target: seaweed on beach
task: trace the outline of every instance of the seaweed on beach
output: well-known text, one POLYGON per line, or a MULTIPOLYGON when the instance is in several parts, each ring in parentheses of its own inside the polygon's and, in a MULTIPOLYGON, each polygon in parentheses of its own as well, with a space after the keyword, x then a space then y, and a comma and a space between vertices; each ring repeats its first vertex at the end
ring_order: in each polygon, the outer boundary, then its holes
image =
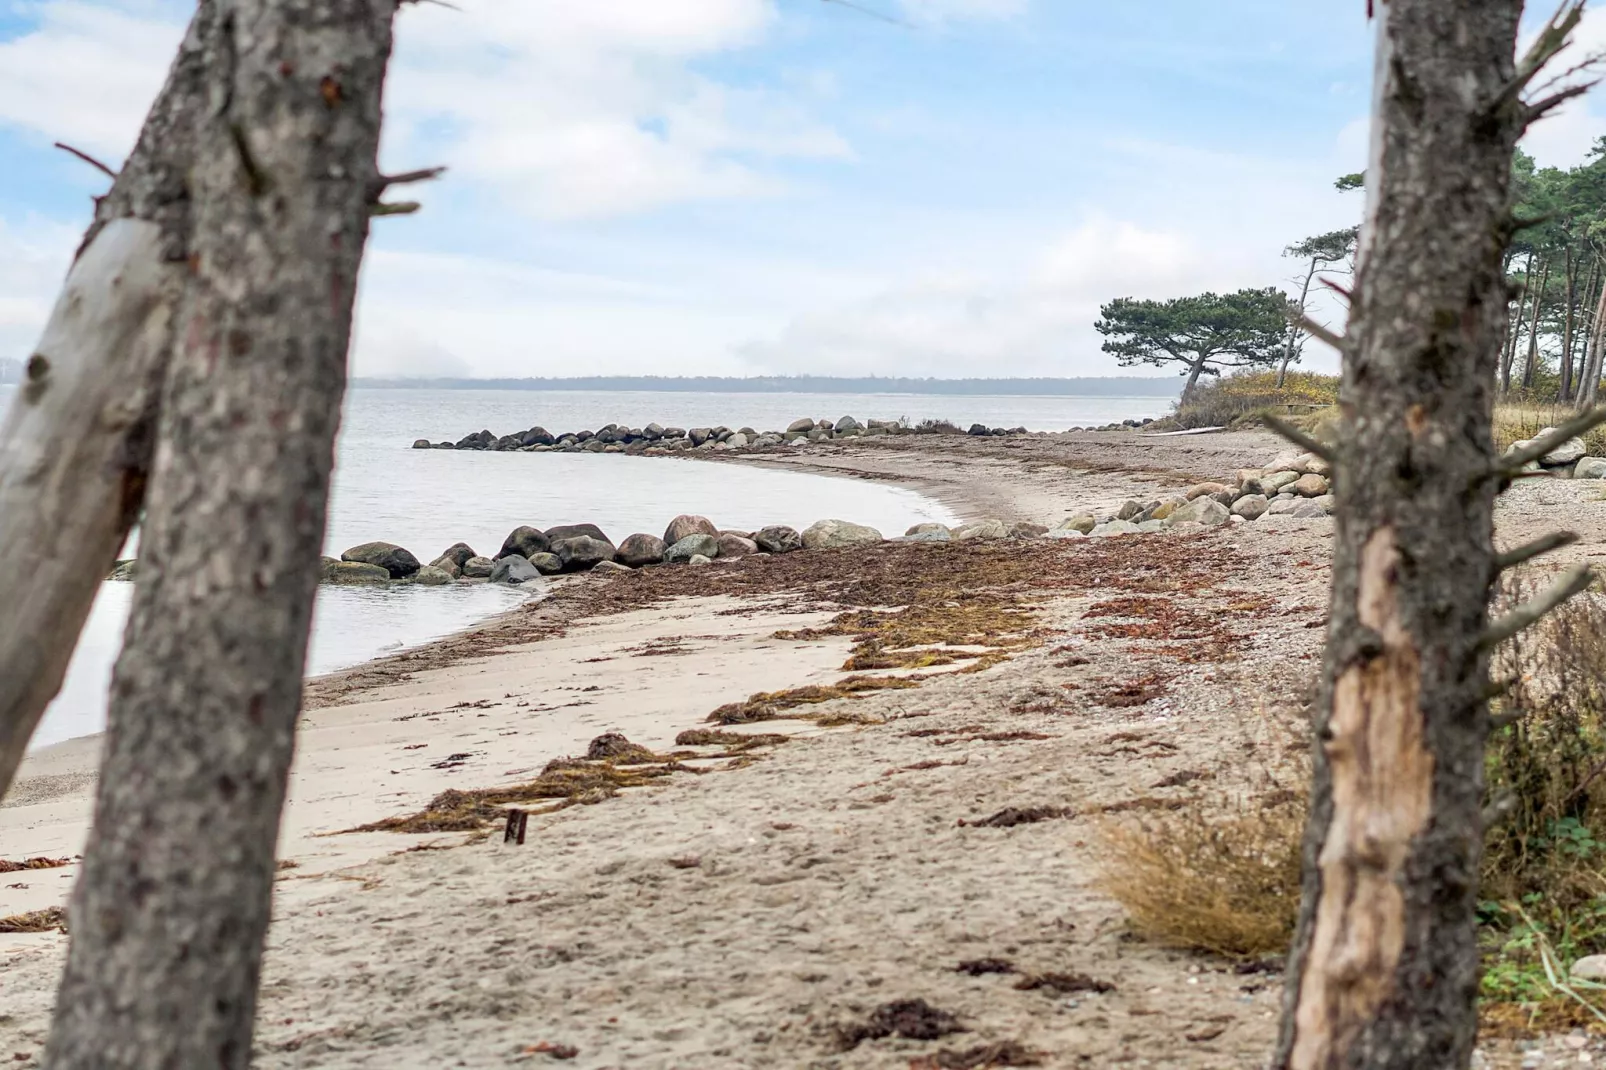
POLYGON ((929 1055, 915 1058, 909 1064, 910 1070, 985 1070, 996 1067, 1034 1067, 1044 1065, 1045 1054, 1029 1048, 1017 1041, 1008 1040, 976 1046, 961 1050, 943 1048, 929 1055))
POLYGON ((783 744, 791 741, 792 737, 778 733, 742 733, 713 729, 691 729, 679 733, 675 740, 676 746, 724 746, 727 754, 735 754, 757 747, 783 744))
POLYGON ((72 864, 70 858, 54 858, 39 856, 15 861, 0 859, 0 873, 7 873, 65 867, 72 864))
POLYGON ((67 932, 67 915, 63 907, 52 907, 44 909, 10 916, 0 917, 0 933, 14 934, 21 933, 38 933, 54 931, 67 932))
POLYGON ((894 1036, 911 1040, 934 1040, 950 1034, 967 1031, 954 1015, 917 998, 889 1002, 876 1007, 863 1022, 837 1027, 838 1050, 845 1052, 852 1050, 864 1041, 894 1036))
POLYGON ((839 699, 851 699, 870 692, 892 689, 911 689, 919 686, 920 677, 874 676, 854 675, 830 685, 810 685, 776 692, 756 693, 743 702, 729 703, 716 709, 706 718, 709 722, 721 724, 741 724, 775 719, 783 715, 783 711, 801 706, 814 705, 839 699))

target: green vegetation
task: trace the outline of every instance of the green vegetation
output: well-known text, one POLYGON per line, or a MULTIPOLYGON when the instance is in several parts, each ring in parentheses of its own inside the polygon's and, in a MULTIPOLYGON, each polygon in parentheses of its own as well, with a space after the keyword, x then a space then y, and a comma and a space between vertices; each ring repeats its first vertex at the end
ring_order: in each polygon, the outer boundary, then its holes
POLYGON ((1259 290, 1247 289, 1224 295, 1210 293, 1162 301, 1119 298, 1103 306, 1095 327, 1106 339, 1101 349, 1115 356, 1121 366, 1181 364, 1187 374, 1182 397, 1187 398, 1202 375, 1219 376, 1223 368, 1266 367, 1276 364, 1283 354, 1288 323, 1288 298, 1273 287, 1259 290))
POLYGON ((1278 386, 1279 372, 1264 370, 1237 373, 1197 387, 1178 402, 1170 421, 1178 428, 1222 426, 1231 427, 1253 426, 1266 414, 1302 418, 1320 417, 1337 405, 1339 377, 1310 372, 1289 372, 1278 386))

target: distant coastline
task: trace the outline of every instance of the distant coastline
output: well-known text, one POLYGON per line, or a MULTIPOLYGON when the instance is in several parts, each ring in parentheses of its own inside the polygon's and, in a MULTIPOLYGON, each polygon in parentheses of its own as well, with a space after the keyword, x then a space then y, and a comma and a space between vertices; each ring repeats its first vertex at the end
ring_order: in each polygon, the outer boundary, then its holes
POLYGON ((400 389, 736 393, 889 394, 952 396, 1175 397, 1181 392, 1179 378, 1126 377, 962 379, 804 376, 724 377, 597 376, 562 378, 354 378, 352 387, 400 389))

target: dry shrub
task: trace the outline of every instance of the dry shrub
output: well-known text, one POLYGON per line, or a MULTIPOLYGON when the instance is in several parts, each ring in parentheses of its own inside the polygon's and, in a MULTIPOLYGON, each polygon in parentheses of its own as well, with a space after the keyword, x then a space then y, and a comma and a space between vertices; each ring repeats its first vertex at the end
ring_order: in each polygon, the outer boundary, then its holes
POLYGON ((1337 405, 1339 378, 1318 373, 1290 371, 1282 388, 1276 387, 1276 371, 1253 371, 1228 375, 1212 381, 1201 381, 1187 397, 1179 402, 1171 419, 1178 427, 1231 426, 1256 422, 1261 415, 1307 416, 1337 405))
MULTIPOLYGON (((1556 427, 1577 415, 1572 406, 1559 406, 1552 403, 1524 403, 1519 401, 1496 406, 1493 427, 1495 449, 1502 451, 1517 441, 1532 439, 1543 429, 1556 427)), ((1585 433, 1583 437, 1591 455, 1599 456, 1606 453, 1606 427, 1597 427, 1585 433)))

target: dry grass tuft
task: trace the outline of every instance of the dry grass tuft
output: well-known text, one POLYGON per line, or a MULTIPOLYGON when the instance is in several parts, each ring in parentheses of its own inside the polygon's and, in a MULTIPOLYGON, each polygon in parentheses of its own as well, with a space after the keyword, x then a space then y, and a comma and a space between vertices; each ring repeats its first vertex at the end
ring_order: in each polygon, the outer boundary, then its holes
MULTIPOLYGON (((1493 435, 1496 449, 1502 451, 1515 442, 1535 438, 1542 429, 1556 427, 1578 414, 1571 406, 1559 406, 1551 404, 1527 404, 1518 402, 1497 405, 1494 414, 1493 435)), ((1582 436, 1591 455, 1598 456, 1606 454, 1606 427, 1596 427, 1582 436)))

